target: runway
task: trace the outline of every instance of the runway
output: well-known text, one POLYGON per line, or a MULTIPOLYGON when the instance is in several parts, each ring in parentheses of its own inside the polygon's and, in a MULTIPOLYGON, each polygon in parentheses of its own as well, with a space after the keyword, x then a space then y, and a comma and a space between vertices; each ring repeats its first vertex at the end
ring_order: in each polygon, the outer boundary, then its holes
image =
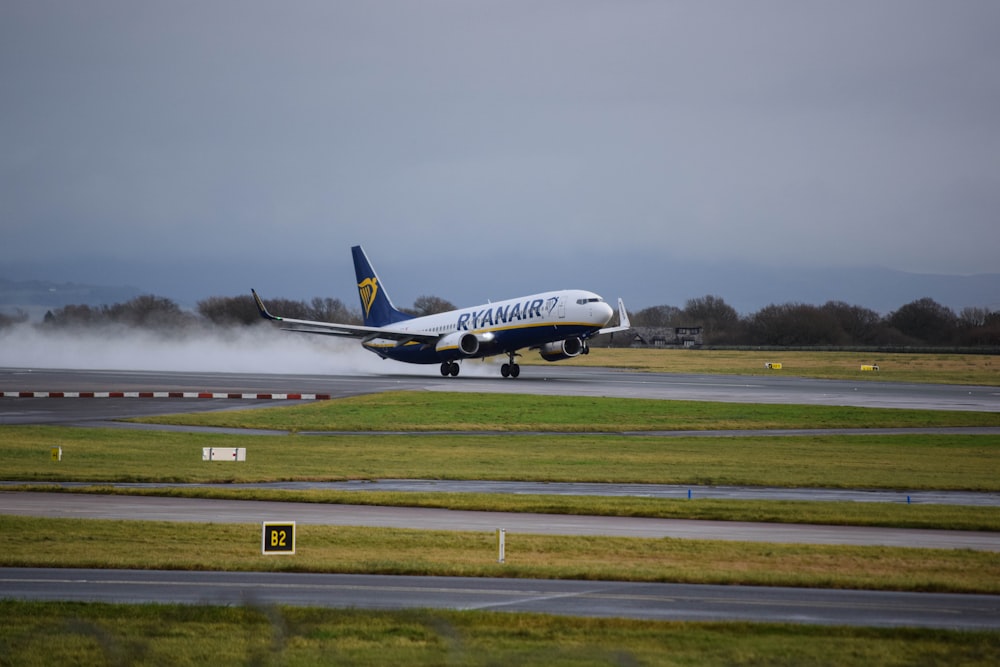
MULTIPOLYGON (((445 391, 638 398, 753 403, 771 403, 1000 412, 1000 387, 912 384, 869 381, 815 380, 775 375, 750 377, 628 372, 611 369, 547 366, 526 366, 517 380, 473 375, 443 378, 426 368, 424 374, 354 375, 295 375, 235 373, 175 373, 159 371, 96 371, 0 368, 0 391, 46 391, 220 392, 245 394, 306 393, 336 397, 396 390, 445 391)), ((31 399, 31 420, 62 421, 117 415, 131 406, 140 412, 189 410, 199 399, 126 399, 130 404, 119 403, 124 399, 31 399), (59 406, 60 401, 86 403, 82 408, 59 406), (120 401, 113 408, 101 401, 120 401)), ((202 409, 253 405, 260 401, 216 399, 202 409)))
POLYGON ((289 605, 367 609, 443 608, 447 609, 537 613, 593 617, 619 617, 668 621, 735 621, 890 627, 914 627, 992 631, 1000 628, 1000 596, 933 594, 768 587, 724 586, 590 581, 276 573, 137 571, 80 569, 0 569, 0 589, 5 597, 38 601, 69 600, 117 603, 167 603, 227 605, 289 605))
MULTIPOLYGON (((775 376, 749 378, 631 373, 602 369, 528 367, 518 380, 464 376, 447 379, 431 375, 343 376, 0 369, 0 391, 99 391, 271 393, 319 393, 334 397, 393 390, 533 393, 555 395, 640 397, 660 399, 894 407, 951 410, 1000 411, 1000 392, 996 388, 807 380, 775 376)), ((258 521, 270 511, 295 512, 303 524, 343 521, 351 525, 385 525, 453 529, 461 518, 461 530, 495 530, 573 534, 612 534, 713 539, 722 532, 729 539, 818 543, 846 543, 1000 550, 996 534, 955 531, 893 531, 844 527, 690 522, 658 523, 654 520, 448 512, 407 508, 301 507, 284 503, 277 509, 253 502, 191 500, 177 505, 164 498, 120 498, 113 502, 103 497, 0 493, 0 513, 65 516, 99 516, 187 521, 258 521), (116 501, 124 507, 108 509, 116 501)), ((558 588, 576 584, 595 586, 594 582, 531 582, 530 588, 515 580, 472 580, 473 590, 498 590, 486 597, 484 608, 528 609, 542 599, 623 599, 611 609, 591 609, 580 603, 550 613, 682 619, 729 618, 865 625, 913 625, 931 627, 997 627, 998 596, 955 596, 965 601, 977 597, 975 612, 950 611, 943 597, 914 594, 876 599, 863 592, 754 589, 741 601, 720 605, 735 588, 692 587, 696 592, 658 591, 639 594, 642 603, 615 592, 631 586, 610 582, 586 594, 558 588), (936 620, 921 617, 937 606, 944 611, 936 620), (770 600, 779 593, 790 597, 769 610, 770 600), (882 608, 885 614, 869 616, 866 610, 882 608), (829 596, 844 596, 840 602, 830 602, 829 596), (842 603, 843 613, 830 612, 842 603), (527 589, 528 601, 517 597, 527 589)), ((269 401, 239 399, 81 398, 0 399, 0 424, 99 424, 118 417, 271 405, 269 401)), ((375 591, 415 588, 419 607, 439 604, 429 591, 454 585, 461 589, 439 605, 460 610, 469 596, 468 583, 447 578, 444 583, 422 579, 404 584, 396 578, 373 578, 374 583, 328 584, 362 592, 350 602, 340 593, 327 597, 326 604, 364 606, 366 600, 379 600, 394 608, 410 604, 375 591)), ((232 588, 244 596, 272 596, 277 601, 299 604, 290 575, 276 575, 279 583, 269 582, 270 575, 240 574, 232 588)), ((230 579, 227 573, 169 573, 167 586, 152 585, 155 599, 165 601, 188 580, 188 574, 230 579)), ((39 595, 53 595, 51 579, 35 570, 16 571, 38 581, 39 595)), ((6 570, 0 596, 21 590, 6 570)), ((107 575, 118 581, 148 574, 110 571, 107 575)), ((120 600, 145 599, 128 597, 133 585, 124 585, 120 600)), ((75 595, 68 584, 60 583, 57 594, 75 595)), ((87 582, 100 576, 87 574, 78 577, 87 582)))
POLYGON ((450 510, 426 508, 185 498, 19 492, 1 492, 0 513, 11 515, 70 518, 111 519, 213 523, 259 523, 266 520, 293 520, 300 524, 381 527, 488 532, 504 527, 509 533, 657 538, 671 537, 675 538, 730 541, 980 550, 1000 552, 1000 533, 966 531, 715 521, 450 510))
MULTIPOLYGON (((326 491, 441 493, 475 493, 529 495, 632 497, 693 500, 714 499, 759 501, 764 500, 782 500, 803 501, 954 505, 988 507, 1000 507, 1000 493, 938 490, 901 491, 897 490, 684 485, 656 484, 504 481, 486 480, 387 479, 337 481, 284 481, 253 483, 189 484, 126 482, 101 484, 112 488, 135 489, 179 488, 326 491)), ((89 482, 7 482, 0 480, 0 488, 40 485, 57 485, 69 489, 92 486, 89 482)))

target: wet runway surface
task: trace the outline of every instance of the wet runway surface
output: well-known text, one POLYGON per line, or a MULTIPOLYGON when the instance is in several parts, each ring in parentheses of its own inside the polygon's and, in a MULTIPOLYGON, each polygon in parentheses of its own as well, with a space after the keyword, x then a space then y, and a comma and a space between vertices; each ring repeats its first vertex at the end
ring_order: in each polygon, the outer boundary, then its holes
MULTIPOLYGON (((172 373, 160 371, 91 371, 0 368, 0 391, 184 391, 262 393, 320 393, 335 397, 395 390, 448 391, 640 398, 757 403, 779 403, 953 410, 1000 411, 1000 388, 967 386, 815 380, 782 376, 723 376, 629 372, 596 368, 526 366, 518 380, 473 375, 442 379, 429 368, 421 375, 290 375, 215 373, 172 373)), ((115 414, 111 409, 97 404, 115 399, 37 399, 41 401, 93 401, 72 419, 115 414)), ((136 408, 178 411, 178 401, 194 403, 199 399, 150 399, 137 399, 158 404, 136 408)), ((36 419, 61 418, 58 411, 72 408, 32 404, 36 419)), ((254 403, 235 399, 233 403, 254 403)), ((205 409, 220 409, 219 404, 205 409)))
MULTIPOLYGON (((142 489, 175 488, 256 489, 264 490, 440 493, 476 493, 499 494, 628 497, 695 500, 712 499, 757 501, 774 500, 818 502, 843 502, 958 505, 965 506, 1000 507, 1000 493, 927 490, 902 491, 884 490, 680 485, 658 484, 528 482, 510 481, 390 479, 375 479, 332 482, 290 481, 254 483, 193 484, 143 483, 113 483, 101 484, 108 487, 142 489)), ((66 482, 57 484, 68 489, 93 485, 88 482, 66 482)), ((21 482, 0 482, 0 488, 31 485, 21 482)), ((52 482, 38 482, 50 486, 52 482)))
POLYGON ((19 492, 2 492, 0 496, 0 513, 9 515, 99 519, 123 519, 209 523, 257 523, 267 520, 293 520, 302 524, 381 527, 492 532, 503 527, 511 533, 717 540, 727 541, 984 550, 1000 552, 1000 533, 989 532, 747 522, 477 511, 409 507, 185 498, 19 492))
POLYGON ((658 620, 743 621, 865 626, 993 630, 1000 628, 1000 596, 907 593, 767 587, 721 586, 593 581, 274 573, 134 571, 80 569, 0 569, 0 593, 13 598, 31 600, 73 600, 121 603, 165 603, 261 606, 272 604, 365 609, 438 608, 658 620))

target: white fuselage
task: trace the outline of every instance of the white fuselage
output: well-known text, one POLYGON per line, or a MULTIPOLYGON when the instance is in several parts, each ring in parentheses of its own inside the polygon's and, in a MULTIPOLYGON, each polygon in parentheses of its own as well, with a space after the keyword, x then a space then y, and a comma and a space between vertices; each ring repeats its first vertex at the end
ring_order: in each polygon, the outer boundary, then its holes
POLYGON ((382 356, 417 363, 436 363, 445 358, 484 357, 527 347, 535 347, 570 338, 588 335, 606 325, 613 315, 613 309, 597 294, 581 290, 564 290, 543 293, 405 320, 392 326, 397 331, 411 331, 416 335, 436 334, 442 338, 436 346, 374 337, 364 342, 365 347, 382 356), (478 343, 474 350, 471 335, 478 343))

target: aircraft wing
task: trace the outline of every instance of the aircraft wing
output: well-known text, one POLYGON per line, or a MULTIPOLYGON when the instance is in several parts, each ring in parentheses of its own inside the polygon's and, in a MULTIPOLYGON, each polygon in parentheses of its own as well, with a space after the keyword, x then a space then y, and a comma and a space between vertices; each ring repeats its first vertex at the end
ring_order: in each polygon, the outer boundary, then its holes
POLYGON ((380 338, 398 341, 400 345, 413 341, 425 343, 435 343, 440 337, 436 334, 427 334, 410 331, 395 327, 374 327, 287 318, 274 315, 268 312, 261 299, 255 290, 251 290, 260 315, 265 319, 282 323, 282 330, 323 335, 374 339, 380 338))
POLYGON ((599 330, 593 335, 608 334, 627 330, 631 327, 629 318, 624 305, 623 301, 620 297, 618 300, 619 322, 619 326, 604 328, 599 330))

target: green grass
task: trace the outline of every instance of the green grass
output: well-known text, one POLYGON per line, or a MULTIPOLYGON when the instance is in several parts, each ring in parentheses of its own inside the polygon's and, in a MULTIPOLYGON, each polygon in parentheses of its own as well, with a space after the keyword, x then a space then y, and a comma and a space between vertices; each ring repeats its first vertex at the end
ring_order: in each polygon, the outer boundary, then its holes
MULTIPOLYGON (((560 362, 564 365, 603 366, 650 372, 735 375, 742 376, 780 375, 865 382, 905 382, 986 386, 1000 386, 1000 356, 985 354, 894 353, 841 351, 727 350, 678 350, 593 348, 591 354, 560 362), (879 372, 860 371, 861 364, 879 364, 879 372), (764 368, 767 362, 779 362, 783 366, 779 371, 764 368)), ((528 353, 520 363, 545 366, 546 362, 528 353)))
POLYGON ((687 623, 551 617, 541 615, 438 611, 373 611, 240 606, 121 605, 0 601, 0 663, 44 667, 55 664, 108 665, 308 665, 543 665, 547 666, 650 665, 678 666, 787 665, 839 666, 960 664, 973 667, 1000 663, 1000 633, 933 630, 876 629, 741 623, 687 623))
MULTIPOLYGON (((0 602, 0 664, 413 664, 527 664, 800 665, 941 664, 992 665, 1000 662, 1000 633, 870 629, 760 624, 663 623, 469 612, 376 612, 316 609, 0 602)), ((0 446, 4 479, 211 481, 412 477, 674 482, 819 486, 998 489, 997 438, 978 436, 865 436, 806 438, 628 438, 587 434, 568 436, 425 436, 251 437, 4 426, 0 446), (247 464, 202 463, 202 446, 247 446, 247 464), (65 448, 62 463, 48 459, 51 445, 65 448)), ((1000 574, 995 554, 970 551, 508 535, 507 564, 495 564, 493 535, 300 525, 297 555, 287 559, 259 555, 259 526, 35 519, 0 516, 5 543, 0 562, 6 565, 268 569, 595 578, 997 592, 1000 574)), ((240 420, 239 425, 290 430, 463 429, 577 431, 594 422, 600 430, 998 425, 997 414, 819 409, 790 406, 733 406, 529 397, 447 398, 400 394, 274 411, 267 426, 240 420)), ((997 530, 995 508, 815 503, 744 503, 442 494, 292 494, 252 491, 227 496, 330 502, 366 502, 548 511, 760 520, 934 526, 997 530)), ((997 385, 990 357, 962 369, 950 358, 942 369, 907 369, 908 381, 961 381, 997 385)), ((783 354, 784 365, 793 373, 800 362, 783 354)))
MULTIPOLYGON (((0 602, 0 664, 394 664, 811 664, 996 664, 1000 659, 1000 633, 888 630, 754 624, 657 623, 463 612, 376 612, 304 609, 0 602)), ((783 486, 998 489, 998 442, 987 436, 870 436, 783 438, 634 438, 594 434, 262 437, 11 426, 0 431, 4 477, 24 480, 215 481, 400 477, 684 483, 744 483, 783 486), (246 446, 247 464, 202 463, 201 447, 246 446), (50 461, 51 446, 64 448, 64 461, 50 461)), ((557 577, 997 592, 1000 570, 994 553, 969 551, 509 535, 506 565, 495 564, 493 535, 300 525, 297 555, 286 559, 259 555, 259 526, 126 522, 0 517, 5 544, 0 563, 7 565, 313 570, 487 576, 557 577)), ((531 399, 489 410, 496 397, 448 397, 444 402, 403 394, 274 411, 270 428, 375 430, 409 423, 426 430, 527 428, 571 432, 595 420, 605 430, 969 425, 997 425, 997 415, 786 407, 677 404, 531 399), (371 411, 395 402, 389 412, 371 411)), ((997 529, 997 509, 850 503, 746 503, 478 495, 184 491, 208 495, 330 502, 365 502, 585 513, 997 529)))
POLYGON ((760 437, 675 437, 591 435, 442 435, 246 436, 32 426, 6 426, 0 444, 5 479, 26 481, 169 482, 240 482, 286 480, 331 480, 384 478, 471 479, 847 488, 1000 490, 1000 439, 992 435, 872 435, 760 437), (201 461, 203 447, 247 447, 246 463, 201 461), (63 447, 63 461, 51 461, 50 447, 63 447))
POLYGON ((985 426, 1000 426, 1000 413, 790 405, 753 404, 613 398, 422 392, 388 392, 296 406, 150 417, 132 420, 136 422, 300 431, 536 431, 605 432, 673 430, 790 429, 985 426))
POLYGON ((0 516, 0 529, 5 537, 0 565, 11 567, 76 567, 252 571, 290 571, 662 582, 1000 594, 1000 562, 995 553, 970 550, 901 548, 866 546, 775 544, 666 538, 658 539, 507 534, 505 563, 499 565, 493 533, 298 525, 295 556, 263 556, 260 552, 260 524, 217 524, 36 518, 0 516))
MULTIPOLYGON (((466 479, 540 481, 893 489, 900 490, 900 504, 685 500, 634 498, 412 493, 239 491, 214 489, 156 490, 145 493, 430 507, 506 511, 985 530, 1000 530, 1000 511, 990 507, 902 505, 903 495, 926 490, 1000 491, 1000 443, 995 436, 959 435, 828 435, 776 437, 677 437, 586 434, 422 435, 251 436, 23 426, 4 428, 0 449, 6 480, 36 481, 208 483, 395 478, 410 479, 466 479), (247 463, 202 462, 202 447, 239 447, 248 447, 247 463), (62 446, 63 461, 52 462, 48 450, 62 446)), ((417 393, 400 393, 306 406, 219 414, 231 426, 274 424, 279 428, 316 418, 318 424, 342 423, 374 406, 382 410, 381 423, 413 423, 418 417, 437 428, 449 415, 483 412, 486 428, 512 407, 534 410, 530 424, 559 428, 589 419, 611 420, 620 412, 637 421, 650 420, 665 409, 686 426, 734 423, 755 427, 796 424, 859 425, 876 418, 886 426, 980 423, 997 417, 991 414, 789 406, 753 406, 603 399, 581 401, 540 397, 513 397, 497 408, 491 396, 448 394, 433 399, 417 393)), ((192 421, 199 417, 179 416, 178 421, 192 421)))

